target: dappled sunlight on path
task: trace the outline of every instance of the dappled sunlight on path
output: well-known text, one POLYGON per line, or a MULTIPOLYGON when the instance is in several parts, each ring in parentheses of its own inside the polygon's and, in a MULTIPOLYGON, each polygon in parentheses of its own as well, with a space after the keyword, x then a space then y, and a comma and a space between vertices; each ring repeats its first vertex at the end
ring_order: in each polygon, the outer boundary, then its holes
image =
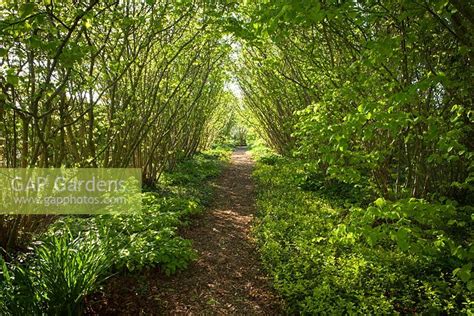
POLYGON ((279 303, 272 291, 259 263, 256 246, 250 236, 251 224, 255 210, 255 195, 253 181, 250 179, 253 163, 245 149, 241 148, 233 153, 232 162, 215 183, 215 198, 207 213, 196 221, 195 225, 184 233, 185 237, 193 240, 193 245, 198 251, 200 256, 198 261, 189 269, 176 276, 164 281, 162 294, 163 302, 168 313, 217 314, 279 314, 279 303))
POLYGON ((161 315, 165 314, 206 315, 275 315, 282 314, 281 301, 274 293, 259 261, 259 255, 254 241, 251 236, 251 227, 255 211, 255 189, 251 176, 253 162, 245 148, 239 148, 233 153, 231 162, 213 184, 214 190, 214 199, 206 212, 192 219, 191 225, 181 231, 181 236, 193 240, 193 247, 198 251, 198 259, 187 269, 169 277, 164 276, 158 269, 143 271, 138 275, 134 274, 111 281, 106 292, 108 297, 100 315, 161 315))

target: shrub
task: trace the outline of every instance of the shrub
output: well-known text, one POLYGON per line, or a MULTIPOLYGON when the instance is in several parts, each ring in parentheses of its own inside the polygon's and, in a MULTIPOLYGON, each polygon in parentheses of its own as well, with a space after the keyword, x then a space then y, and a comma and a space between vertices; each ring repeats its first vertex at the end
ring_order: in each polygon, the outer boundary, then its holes
POLYGON ((280 159, 272 165, 259 163, 254 173, 258 186, 258 223, 255 230, 264 264, 273 278, 275 287, 288 302, 289 313, 318 314, 362 314, 425 313, 430 314, 453 313, 466 313, 474 307, 472 273, 472 263, 474 259, 472 207, 461 207, 451 201, 435 202, 413 199, 408 199, 391 202, 379 198, 369 205, 361 205, 339 195, 354 196, 358 199, 371 199, 370 191, 353 190, 344 183, 334 182, 325 178, 311 178, 312 182, 321 181, 321 185, 308 188, 301 185, 308 182, 308 169, 302 161, 280 159))

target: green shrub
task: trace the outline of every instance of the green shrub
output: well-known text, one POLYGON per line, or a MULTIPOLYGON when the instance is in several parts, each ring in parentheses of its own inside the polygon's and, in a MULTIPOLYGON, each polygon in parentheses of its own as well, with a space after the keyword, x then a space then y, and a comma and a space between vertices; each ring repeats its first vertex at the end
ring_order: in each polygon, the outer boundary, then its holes
POLYGON ((196 186, 206 179, 217 176, 221 170, 222 162, 229 159, 229 151, 220 149, 213 149, 215 150, 210 150, 195 156, 191 159, 187 159, 178 164, 172 171, 162 175, 162 184, 169 186, 196 186))
POLYGON ((411 199, 389 202, 379 198, 369 205, 354 202, 372 198, 372 192, 353 188, 344 183, 321 177, 308 178, 309 168, 301 161, 280 159, 273 164, 259 163, 254 173, 258 186, 258 223, 255 230, 264 264, 273 278, 275 287, 288 302, 289 313, 318 314, 363 314, 424 313, 428 314, 457 313, 466 313, 474 307, 472 273, 472 264, 474 260, 472 208, 459 206, 449 200, 437 203, 411 199), (311 187, 304 187, 304 183, 311 183, 311 187))
POLYGON ((274 160, 277 156, 277 154, 276 154, 266 146, 265 146, 264 142, 259 139, 256 139, 256 140, 250 143, 250 152, 252 156, 255 160, 259 161, 262 159, 268 159, 268 157, 274 157, 274 160))
POLYGON ((260 162, 267 165, 275 165, 281 157, 281 156, 275 154, 271 154, 269 155, 262 156, 257 160, 260 162))

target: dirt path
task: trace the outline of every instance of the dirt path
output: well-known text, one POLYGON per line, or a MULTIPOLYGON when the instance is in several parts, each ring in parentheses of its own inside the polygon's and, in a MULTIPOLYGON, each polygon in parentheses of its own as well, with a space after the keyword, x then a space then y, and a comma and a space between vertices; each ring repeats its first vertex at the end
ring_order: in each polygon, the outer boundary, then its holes
POLYGON ((274 314, 278 312, 278 304, 260 267, 255 244, 249 239, 251 222, 255 211, 254 202, 254 186, 250 177, 253 163, 246 151, 242 149, 238 149, 233 153, 232 162, 216 182, 215 198, 208 212, 200 219, 183 235, 193 241, 194 248, 198 250, 200 258, 192 267, 164 284, 163 298, 169 313, 217 314, 274 314))
POLYGON ((251 224, 255 210, 254 200, 255 194, 251 174, 253 163, 245 149, 239 148, 233 154, 231 163, 215 182, 215 198, 205 214, 193 220, 193 224, 182 233, 184 237, 193 240, 193 247, 199 252, 199 259, 187 269, 171 277, 166 277, 153 271, 148 272, 143 276, 143 280, 137 280, 131 276, 126 291, 140 293, 140 287, 146 286, 146 295, 135 295, 134 299, 121 302, 120 308, 109 306, 112 314, 155 315, 167 314, 206 315, 227 315, 231 314, 244 315, 274 315, 281 314, 279 301, 272 291, 268 280, 265 276, 259 263, 257 249, 250 235, 251 224))

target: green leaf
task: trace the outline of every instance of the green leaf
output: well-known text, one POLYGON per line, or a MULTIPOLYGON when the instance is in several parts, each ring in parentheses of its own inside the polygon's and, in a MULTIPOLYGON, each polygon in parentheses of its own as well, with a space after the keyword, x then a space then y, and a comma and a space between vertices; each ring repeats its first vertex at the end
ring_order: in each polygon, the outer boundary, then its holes
POLYGON ((396 234, 396 241, 399 248, 403 251, 405 251, 409 249, 409 238, 408 229, 402 227, 402 228, 399 229, 396 234))
POLYGON ((16 75, 12 74, 7 74, 6 79, 7 79, 7 83, 8 83, 14 86, 18 85, 19 79, 20 78, 16 75))
POLYGON ((5 262, 2 257, 0 257, 0 261, 2 270, 2 275, 3 277, 6 281, 8 284, 11 280, 11 277, 7 266, 5 262))
POLYGON ((29 16, 35 10, 36 4, 32 2, 29 2, 22 5, 19 10, 20 16, 22 18, 29 16))
POLYGON ((471 280, 467 282, 467 287, 469 291, 474 292, 474 280, 471 280))
POLYGON ((463 282, 467 282, 471 279, 471 275, 472 263, 468 263, 470 264, 466 264, 460 268, 455 269, 453 272, 453 274, 459 277, 463 282))
POLYGON ((386 200, 383 198, 378 198, 378 199, 374 201, 374 205, 375 205, 380 208, 381 208, 386 205, 386 200))

